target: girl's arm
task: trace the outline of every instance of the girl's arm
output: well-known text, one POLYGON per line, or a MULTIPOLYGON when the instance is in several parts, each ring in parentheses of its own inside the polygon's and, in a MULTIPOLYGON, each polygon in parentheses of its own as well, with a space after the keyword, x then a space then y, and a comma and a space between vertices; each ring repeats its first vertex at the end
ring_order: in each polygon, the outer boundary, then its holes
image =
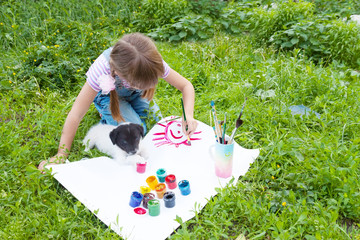
POLYGON ((43 161, 39 164, 38 169, 43 170, 45 164, 50 163, 48 164, 55 163, 60 163, 64 162, 70 151, 72 143, 79 125, 82 119, 85 115, 94 99, 97 94, 97 92, 91 88, 91 86, 86 82, 82 88, 75 101, 65 121, 62 132, 58 150, 58 153, 48 161, 47 160, 43 161))
POLYGON ((197 127, 197 122, 194 118, 194 112, 195 92, 193 86, 190 81, 189 81, 174 70, 170 68, 170 71, 168 75, 164 80, 182 92, 185 112, 186 117, 186 124, 184 124, 183 125, 183 131, 188 135, 192 135, 195 131, 197 127), (185 126, 187 123, 188 129, 186 132, 185 127, 185 126))

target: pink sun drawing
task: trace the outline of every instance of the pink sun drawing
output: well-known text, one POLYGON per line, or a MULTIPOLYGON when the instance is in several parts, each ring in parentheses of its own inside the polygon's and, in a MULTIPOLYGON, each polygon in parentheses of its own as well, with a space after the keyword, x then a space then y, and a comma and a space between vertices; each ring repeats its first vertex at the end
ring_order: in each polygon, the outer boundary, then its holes
MULTIPOLYGON (((161 123, 156 123, 160 126, 165 127, 164 132, 160 132, 152 134, 155 136, 152 140, 155 142, 156 141, 160 141, 155 143, 156 148, 157 147, 168 144, 169 145, 174 145, 178 147, 182 144, 189 146, 192 145, 187 143, 187 136, 183 133, 182 128, 182 123, 183 122, 174 120, 169 122, 161 123)), ((201 138, 198 138, 190 137, 191 142, 192 141, 197 140, 201 140, 201 138)), ((202 131, 198 132, 195 132, 193 135, 202 133, 200 132, 202 131)))

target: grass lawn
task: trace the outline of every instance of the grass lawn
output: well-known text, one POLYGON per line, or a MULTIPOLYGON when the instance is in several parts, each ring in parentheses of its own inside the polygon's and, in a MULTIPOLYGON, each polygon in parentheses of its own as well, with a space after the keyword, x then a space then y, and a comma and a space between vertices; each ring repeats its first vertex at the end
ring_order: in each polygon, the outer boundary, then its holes
MULTIPOLYGON (((245 98, 248 98, 243 117, 244 123, 235 136, 235 141, 245 148, 261 148, 260 156, 252 165, 246 175, 241 177, 236 186, 223 188, 194 218, 186 222, 179 220, 181 227, 170 237, 174 239, 235 239, 242 234, 248 239, 360 239, 360 132, 359 109, 360 75, 358 69, 336 60, 326 64, 315 64, 298 48, 287 51, 280 51, 269 45, 259 43, 255 34, 231 34, 218 30, 206 40, 176 42, 155 42, 165 61, 174 69, 191 81, 196 91, 195 118, 209 125, 210 101, 214 99, 218 113, 227 113, 228 121, 234 124, 245 98), (321 115, 319 119, 314 113, 306 116, 292 115, 288 107, 293 105, 304 105, 321 115)), ((133 1, 80 1, 69 0, 65 1, 6 1, 0 4, 0 180, 0 239, 121 239, 118 235, 109 229, 52 177, 48 174, 40 174, 36 167, 43 160, 56 154, 63 124, 81 87, 84 83, 86 70, 102 51, 109 47, 122 35, 136 29, 130 22, 133 11, 141 11, 133 1)), ((162 80, 158 85, 155 98, 164 116, 181 114, 180 92, 162 80)), ((90 127, 100 120, 95 107, 91 106, 90 110, 83 119, 75 138, 69 160, 76 161, 84 157, 95 157, 103 155, 95 150, 85 154, 81 141, 90 127)), ((351 1, 342 1, 352 7, 355 3, 351 1)), ((235 124, 229 126, 228 135, 235 124)))

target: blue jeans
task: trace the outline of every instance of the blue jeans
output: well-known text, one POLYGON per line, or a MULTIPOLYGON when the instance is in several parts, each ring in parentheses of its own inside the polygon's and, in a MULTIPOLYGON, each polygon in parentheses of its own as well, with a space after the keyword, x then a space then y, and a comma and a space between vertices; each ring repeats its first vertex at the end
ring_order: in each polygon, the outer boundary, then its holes
MULTIPOLYGON (((120 112, 125 121, 139 124, 143 126, 145 134, 147 129, 145 119, 147 119, 149 115, 157 122, 162 118, 159 108, 153 100, 153 106, 150 106, 150 102, 148 100, 141 97, 142 91, 138 90, 134 90, 123 88, 117 88, 116 90, 119 97, 119 104, 120 112)), ((110 94, 104 95, 100 91, 95 98, 93 102, 96 108, 100 114, 101 118, 100 122, 103 124, 117 125, 120 123, 113 119, 110 109, 110 94)))

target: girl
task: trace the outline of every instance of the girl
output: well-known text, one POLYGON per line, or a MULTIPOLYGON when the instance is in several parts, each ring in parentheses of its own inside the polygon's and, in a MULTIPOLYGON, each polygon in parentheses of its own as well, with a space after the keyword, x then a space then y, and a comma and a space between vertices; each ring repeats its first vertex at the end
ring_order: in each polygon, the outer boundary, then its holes
MULTIPOLYGON (((188 135, 192 135, 195 131, 197 126, 197 122, 193 117, 195 94, 193 86, 190 82, 168 66, 163 60, 152 40, 144 35, 139 33, 124 35, 113 47, 106 50, 101 54, 91 66, 86 74, 87 79, 76 99, 65 121, 57 154, 48 160, 43 160, 37 168, 43 171, 45 164, 54 164, 63 163, 67 157, 80 122, 93 102, 101 117, 100 123, 115 125, 125 121, 141 124, 146 132, 146 126, 144 120, 149 115, 149 101, 153 98, 156 85, 160 77, 182 92, 187 123, 183 122, 183 131, 188 135), (187 131, 184 127, 188 125, 187 131)), ((154 110, 159 109, 154 104, 154 110)))

